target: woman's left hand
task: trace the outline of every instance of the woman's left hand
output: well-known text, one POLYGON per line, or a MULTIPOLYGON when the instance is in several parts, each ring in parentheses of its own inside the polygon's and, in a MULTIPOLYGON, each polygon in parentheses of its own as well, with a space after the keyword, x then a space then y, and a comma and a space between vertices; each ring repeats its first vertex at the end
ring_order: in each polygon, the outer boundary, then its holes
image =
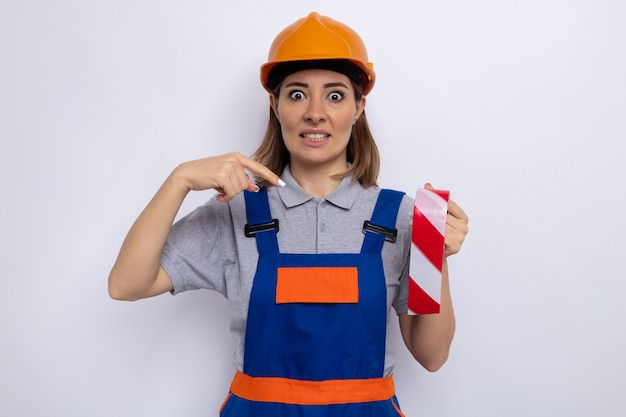
MULTIPOLYGON (((469 220, 467 215, 460 206, 451 200, 448 203, 444 240, 444 256, 446 257, 455 254, 459 252, 466 236, 469 230, 468 225, 469 220)), ((433 189, 432 185, 426 182, 424 188, 429 189, 433 189)))

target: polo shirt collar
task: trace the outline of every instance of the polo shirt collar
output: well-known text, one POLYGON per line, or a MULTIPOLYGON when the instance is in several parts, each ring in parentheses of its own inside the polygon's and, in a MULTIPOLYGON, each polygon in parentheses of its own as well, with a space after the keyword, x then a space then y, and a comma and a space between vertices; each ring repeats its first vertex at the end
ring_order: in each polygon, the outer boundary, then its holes
MULTIPOLYGON (((289 165, 287 165, 281 175, 281 179, 286 183, 286 187, 278 187, 278 193, 281 199, 287 208, 295 207, 315 198, 303 190, 291 174, 289 165)), ((361 184, 357 181, 352 181, 353 177, 351 175, 343 178, 337 188, 325 198, 325 200, 343 209, 350 209, 356 200, 359 192, 362 188, 361 184)))

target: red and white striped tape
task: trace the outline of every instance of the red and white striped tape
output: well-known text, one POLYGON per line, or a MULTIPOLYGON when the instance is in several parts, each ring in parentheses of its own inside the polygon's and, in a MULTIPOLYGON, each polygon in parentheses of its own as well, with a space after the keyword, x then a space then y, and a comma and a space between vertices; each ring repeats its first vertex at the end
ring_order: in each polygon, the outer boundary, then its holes
POLYGON ((444 235, 447 212, 447 205, 450 191, 440 190, 417 189, 415 200, 412 230, 412 246, 411 251, 408 302, 409 315, 440 313, 441 285, 441 280, 444 246, 444 235))

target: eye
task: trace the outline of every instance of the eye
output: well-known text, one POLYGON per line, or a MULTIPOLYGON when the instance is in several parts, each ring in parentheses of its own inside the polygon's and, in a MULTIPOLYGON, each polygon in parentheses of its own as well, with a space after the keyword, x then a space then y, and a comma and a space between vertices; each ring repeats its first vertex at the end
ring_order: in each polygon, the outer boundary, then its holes
POLYGON ((342 92, 334 91, 335 92, 331 92, 328 97, 329 100, 335 102, 340 101, 344 98, 344 94, 342 92))
POLYGON ((290 99, 295 100, 301 100, 305 98, 305 96, 303 92, 299 90, 293 90, 295 91, 291 91, 289 94, 290 99))

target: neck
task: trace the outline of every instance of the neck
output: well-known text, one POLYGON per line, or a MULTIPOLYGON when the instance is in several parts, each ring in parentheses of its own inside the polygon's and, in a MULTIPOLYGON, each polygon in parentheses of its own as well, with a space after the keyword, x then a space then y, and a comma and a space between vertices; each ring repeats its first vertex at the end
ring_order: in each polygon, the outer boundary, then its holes
POLYGON ((342 180, 333 176, 344 171, 323 169, 319 167, 315 168, 314 167, 290 166, 291 173, 293 177, 304 190, 309 194, 318 198, 324 198, 334 191, 342 180))

